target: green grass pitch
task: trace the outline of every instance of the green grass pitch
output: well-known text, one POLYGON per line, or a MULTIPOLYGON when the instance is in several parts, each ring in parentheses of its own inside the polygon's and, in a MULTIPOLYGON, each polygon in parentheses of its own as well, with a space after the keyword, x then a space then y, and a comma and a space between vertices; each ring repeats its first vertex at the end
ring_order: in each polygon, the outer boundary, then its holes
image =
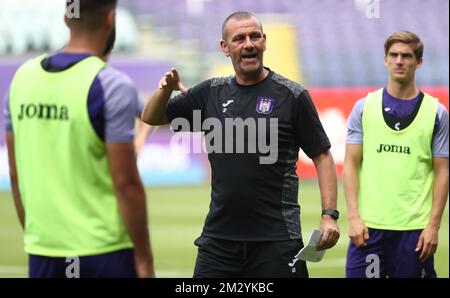
MULTIPOLYGON (((196 248, 193 243, 200 234, 209 205, 209 186, 191 187, 151 188, 147 190, 151 237, 155 260, 156 273, 158 277, 192 277, 196 253, 196 248)), ((13 205, 11 194, 0 192, 0 277, 27 277, 27 257, 23 250, 23 236, 13 205)), ((342 212, 340 221, 341 237, 337 245, 332 249, 326 252, 324 259, 318 263, 307 263, 311 278, 328 277, 344 277, 345 256, 348 243, 348 233, 344 199, 341 187, 339 193, 339 208, 342 212)), ((299 199, 301 206, 301 217, 303 234, 305 239, 309 238, 310 231, 318 226, 320 218, 320 197, 317 182, 313 181, 302 181, 300 184, 299 199)), ((439 234, 439 243, 438 250, 435 256, 435 266, 439 277, 449 277, 449 219, 447 206, 439 234)))

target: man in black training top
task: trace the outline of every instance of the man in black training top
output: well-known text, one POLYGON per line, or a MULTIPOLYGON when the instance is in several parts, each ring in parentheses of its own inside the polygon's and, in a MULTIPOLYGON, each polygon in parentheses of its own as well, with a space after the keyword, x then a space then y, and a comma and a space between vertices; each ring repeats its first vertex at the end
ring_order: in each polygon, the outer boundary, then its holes
POLYGON ((303 247, 300 223, 300 207, 298 203, 298 178, 296 174, 296 164, 300 147, 313 161, 318 173, 323 210, 320 225, 323 235, 318 247, 324 249, 333 247, 339 239, 339 230, 336 220, 339 214, 336 210, 337 192, 336 171, 330 150, 330 143, 324 131, 313 103, 308 93, 303 87, 263 66, 263 53, 266 47, 266 38, 259 20, 252 14, 245 12, 235 12, 223 22, 221 47, 225 55, 231 58, 235 72, 235 76, 207 80, 188 90, 183 85, 175 68, 166 73, 160 82, 158 90, 154 93, 144 109, 142 120, 150 125, 162 125, 171 122, 173 128, 179 130, 204 131, 211 166, 212 184, 210 209, 201 236, 195 242, 199 249, 193 277, 309 277, 305 261, 293 261, 296 254, 303 247), (176 97, 169 98, 174 90, 182 91, 176 97))

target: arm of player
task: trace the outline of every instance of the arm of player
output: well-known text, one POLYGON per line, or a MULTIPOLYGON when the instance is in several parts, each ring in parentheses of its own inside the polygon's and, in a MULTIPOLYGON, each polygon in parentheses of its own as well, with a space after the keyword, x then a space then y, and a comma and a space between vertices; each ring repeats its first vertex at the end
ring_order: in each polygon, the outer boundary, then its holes
POLYGON ((15 206, 21 226, 24 228, 25 222, 25 214, 20 194, 19 189, 17 172, 16 167, 14 143, 14 134, 10 132, 6 132, 6 140, 8 153, 9 171, 11 183, 12 193, 15 206))
POLYGON ((139 156, 140 153, 146 141, 149 134, 152 129, 152 126, 145 123, 141 120, 139 120, 139 123, 138 130, 134 139, 134 143, 136 155, 139 156))
MULTIPOLYGON (((312 158, 314 164, 317 171, 321 196, 322 209, 337 209, 337 178, 335 165, 330 151, 327 150, 312 158)), ((320 228, 323 232, 322 237, 317 247, 318 250, 332 248, 338 241, 340 234, 338 225, 335 219, 327 215, 323 215, 321 219, 320 228)))
POLYGON ((165 109, 168 101, 173 91, 178 90, 183 93, 187 93, 187 89, 180 80, 179 75, 176 69, 172 67, 171 71, 165 73, 165 74, 160 81, 158 88, 155 92, 150 98, 145 106, 141 116, 142 121, 148 124, 153 125, 161 125, 168 124, 169 120, 165 113, 165 109))
POLYGON ((369 238, 368 230, 360 216, 358 206, 359 176, 360 167, 362 159, 362 144, 346 144, 343 176, 344 184, 344 192, 347 205, 349 224, 349 236, 354 245, 358 247, 366 246, 369 238))
POLYGON ((438 241, 438 234, 443 214, 447 201, 449 190, 449 162, 448 158, 433 158, 433 166, 435 177, 433 188, 432 210, 428 224, 422 232, 417 243, 416 251, 421 251, 420 259, 423 263, 425 261, 436 252, 438 241))
POLYGON ((155 277, 154 271, 153 257, 150 240, 147 219, 146 197, 143 185, 140 179, 136 163, 136 158, 133 143, 106 143, 107 153, 112 176, 115 190, 117 195, 119 208, 129 235, 134 245, 134 250, 136 270, 139 277, 155 277))

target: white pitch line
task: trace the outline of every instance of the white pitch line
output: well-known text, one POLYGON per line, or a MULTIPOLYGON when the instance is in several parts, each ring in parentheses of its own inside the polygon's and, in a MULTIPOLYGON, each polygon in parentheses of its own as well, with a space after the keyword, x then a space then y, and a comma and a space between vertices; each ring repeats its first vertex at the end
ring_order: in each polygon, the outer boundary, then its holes
MULTIPOLYGON (((20 275, 27 276, 28 274, 28 268, 24 266, 10 266, 0 265, 0 274, 5 275, 10 275, 15 276, 20 275)), ((176 277, 183 277, 188 278, 192 277, 193 273, 193 272, 188 271, 166 270, 157 270, 156 273, 158 277, 169 277, 167 278, 176 277)))
POLYGON ((193 271, 186 271, 168 270, 156 270, 156 276, 158 277, 175 278, 173 277, 187 278, 191 278, 193 275, 193 271))
MULTIPOLYGON (((5 275, 21 275, 26 276, 28 273, 28 268, 24 266, 12 266, 0 265, 0 274, 5 275)), ((308 266, 326 268, 341 266, 345 265, 345 258, 325 259, 321 262, 315 263, 308 262, 308 266)), ((188 278, 192 277, 193 273, 192 271, 165 270, 157 270, 156 275, 160 277, 168 277, 166 278, 181 277, 188 278)))
POLYGON ((0 265, 0 274, 12 274, 16 275, 27 274, 28 272, 28 268, 24 266, 10 266, 0 265))
POLYGON ((326 257, 320 262, 315 263, 309 262, 307 263, 308 265, 309 266, 325 268, 336 267, 345 266, 346 260, 346 258, 342 258, 326 259, 326 257))

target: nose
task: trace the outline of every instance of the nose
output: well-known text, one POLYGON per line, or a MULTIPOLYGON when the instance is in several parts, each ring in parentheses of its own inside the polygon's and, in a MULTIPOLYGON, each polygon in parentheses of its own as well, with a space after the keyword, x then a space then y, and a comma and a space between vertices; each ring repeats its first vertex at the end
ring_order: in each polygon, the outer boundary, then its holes
POLYGON ((398 55, 395 60, 396 64, 403 64, 403 59, 401 55, 398 55))
POLYGON ((245 39, 244 46, 245 49, 249 49, 251 50, 254 46, 254 45, 250 37, 248 35, 245 39))

